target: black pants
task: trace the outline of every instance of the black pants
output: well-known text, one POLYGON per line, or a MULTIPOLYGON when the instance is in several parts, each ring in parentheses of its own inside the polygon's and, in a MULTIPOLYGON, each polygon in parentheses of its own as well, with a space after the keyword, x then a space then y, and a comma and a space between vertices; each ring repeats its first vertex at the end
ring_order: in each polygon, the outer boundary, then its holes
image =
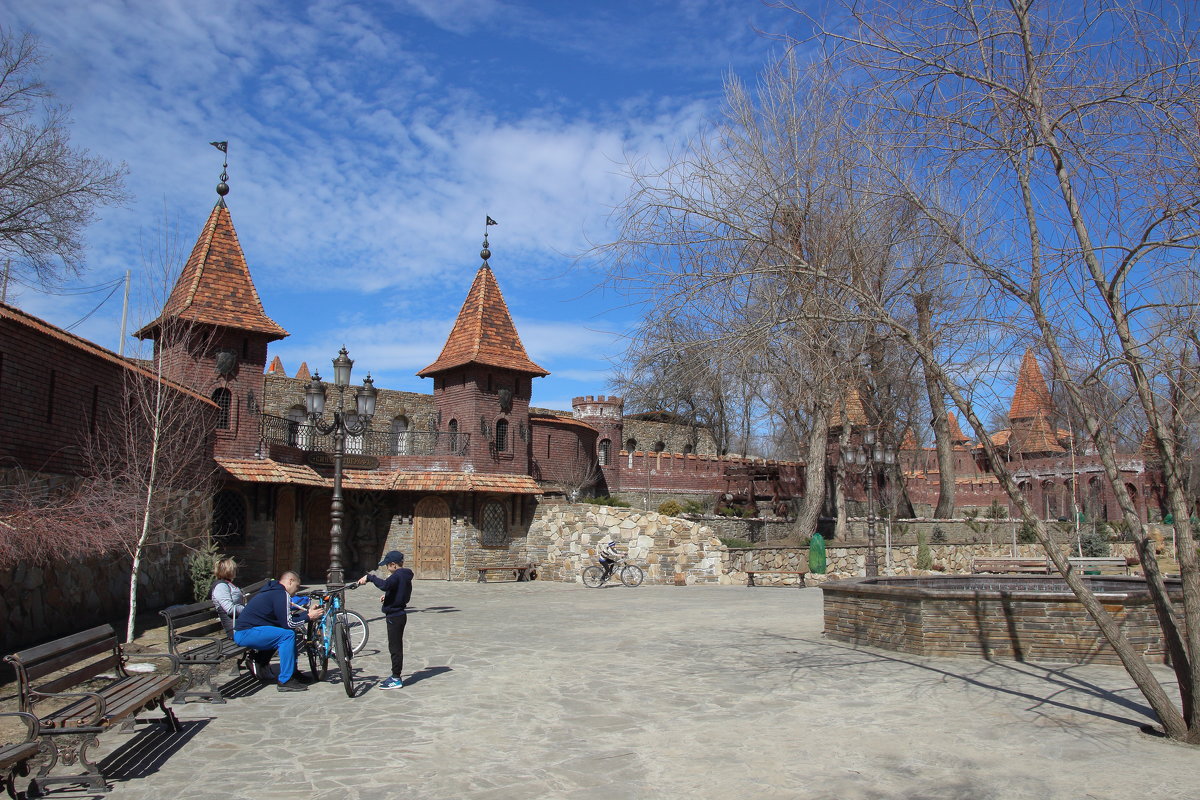
POLYGON ((403 644, 403 636, 407 621, 407 614, 386 618, 389 652, 390 651, 392 676, 399 678, 402 674, 404 657, 403 644))

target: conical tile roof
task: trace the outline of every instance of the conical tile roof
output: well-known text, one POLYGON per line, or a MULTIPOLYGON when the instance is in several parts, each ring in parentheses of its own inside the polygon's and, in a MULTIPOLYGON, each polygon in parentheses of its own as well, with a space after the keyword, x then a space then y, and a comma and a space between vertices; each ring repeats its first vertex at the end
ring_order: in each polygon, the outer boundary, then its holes
POLYGON ((283 339, 288 332, 267 316, 254 285, 227 206, 221 201, 215 206, 158 319, 134 333, 142 339, 155 336, 163 321, 168 318, 265 334, 271 340, 283 339))
POLYGON ((311 380, 311 375, 306 362, 302 362, 295 375, 295 378, 301 380, 311 380))
POLYGON ((1052 416, 1054 409, 1049 389, 1034 356, 1032 348, 1026 350, 1023 357, 1009 413, 1010 422, 1026 419, 1032 419, 1040 414, 1047 417, 1052 416))
POLYGON ((437 360, 416 374, 421 377, 429 377, 447 370, 473 363, 502 368, 537 376, 546 376, 549 372, 530 360, 522 344, 496 280, 489 266, 485 263, 478 271, 451 332, 437 360))
POLYGON ((267 370, 267 374, 278 374, 286 377, 286 372, 283 367, 281 360, 279 356, 275 356, 267 370))
POLYGON ((968 443, 969 439, 962 431, 957 421, 956 416, 953 412, 947 412, 949 432, 952 444, 961 445, 968 443))
POLYGON ((1013 427, 1010 442, 1011 452, 1024 454, 1047 453, 1062 453, 1066 451, 1060 444, 1045 414, 1038 412, 1032 419, 1024 421, 1024 425, 1013 427))

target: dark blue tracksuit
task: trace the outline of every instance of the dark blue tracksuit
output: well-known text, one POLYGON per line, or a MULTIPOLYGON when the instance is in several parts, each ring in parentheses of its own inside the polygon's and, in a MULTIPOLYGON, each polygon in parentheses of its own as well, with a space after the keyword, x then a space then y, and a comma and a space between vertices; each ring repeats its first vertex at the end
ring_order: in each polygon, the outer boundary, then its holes
POLYGON ((381 579, 369 573, 366 577, 371 583, 384 591, 382 610, 386 618, 389 649, 391 660, 392 677, 400 679, 403 667, 403 635, 407 620, 407 605, 411 597, 413 574, 411 569, 401 567, 391 573, 387 579, 381 579))

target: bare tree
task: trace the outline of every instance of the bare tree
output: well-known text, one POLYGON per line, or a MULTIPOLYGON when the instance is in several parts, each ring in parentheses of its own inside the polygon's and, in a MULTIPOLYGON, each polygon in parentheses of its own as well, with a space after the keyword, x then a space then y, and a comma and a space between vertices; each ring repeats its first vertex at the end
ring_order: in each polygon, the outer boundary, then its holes
POLYGON ((694 147, 666 172, 643 172, 627 207, 625 237, 615 251, 649 264, 639 275, 666 295, 742 298, 748 285, 786 280, 781 302, 757 317, 756 331, 770 337, 816 318, 820 329, 862 334, 863 384, 879 390, 878 343, 916 355, 932 394, 949 397, 982 446, 1001 486, 1117 655, 1171 737, 1200 744, 1200 583, 1177 423, 1192 385, 1180 377, 1182 345, 1195 341, 1196 244, 1200 242, 1200 198, 1193 189, 1200 151, 1196 26, 1185 5, 1164 4, 1161 18, 1134 4, 1033 10, 1025 0, 941 0, 929 3, 845 4, 844 28, 818 30, 831 62, 795 81, 792 66, 769 70, 751 114, 736 115, 711 144, 694 147), (1012 470, 980 418, 997 397, 998 366, 1034 342, 1050 357, 1053 376, 1099 457, 1125 523, 1139 542, 1147 581, 1179 685, 1180 703, 1174 702, 1057 544, 1014 480, 1012 470), (1166 587, 1145 526, 1124 484, 1112 429, 1101 417, 1104 377, 1117 370, 1126 375, 1162 466, 1166 508, 1174 515, 1182 581, 1182 608, 1166 587), (923 293, 932 269, 960 306, 922 332, 911 299, 923 293), (805 224, 829 243, 818 251, 777 232, 781 209, 803 209, 805 224), (911 246, 925 235, 941 239, 934 249, 911 246), (715 146, 715 158, 696 157, 715 146))
POLYGON ((124 201, 125 165, 116 166, 70 145, 68 110, 51 102, 52 95, 35 77, 41 58, 36 39, 28 34, 18 36, 10 30, 0 29, 0 258, 9 262, 4 267, 13 279, 33 285, 49 286, 62 278, 76 275, 82 270, 85 229, 94 218, 96 207, 124 201))

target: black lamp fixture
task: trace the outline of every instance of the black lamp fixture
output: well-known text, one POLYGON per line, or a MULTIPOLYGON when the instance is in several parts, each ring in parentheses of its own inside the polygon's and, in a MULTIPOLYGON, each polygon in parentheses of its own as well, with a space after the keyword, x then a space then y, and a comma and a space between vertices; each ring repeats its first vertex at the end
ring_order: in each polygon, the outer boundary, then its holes
POLYGON ((874 500, 875 478, 876 468, 894 465, 897 457, 895 448, 884 444, 876 435, 875 431, 868 429, 863 433, 861 446, 852 446, 842 452, 842 459, 847 470, 864 476, 867 493, 867 523, 868 543, 865 567, 867 576, 878 576, 878 562, 876 550, 876 520, 874 500))
POLYGON ((342 492, 342 477, 346 435, 359 435, 367 431, 375 413, 377 392, 369 373, 355 396, 357 419, 352 422, 347 422, 345 407, 345 390, 349 386, 353 363, 343 345, 337 358, 333 359, 334 386, 337 390, 337 405, 331 421, 327 423, 323 420, 326 398, 326 387, 316 372, 306 391, 306 407, 311 424, 321 435, 334 434, 334 481, 331 508, 330 558, 326 581, 330 587, 340 585, 344 580, 342 563, 344 506, 342 492))

